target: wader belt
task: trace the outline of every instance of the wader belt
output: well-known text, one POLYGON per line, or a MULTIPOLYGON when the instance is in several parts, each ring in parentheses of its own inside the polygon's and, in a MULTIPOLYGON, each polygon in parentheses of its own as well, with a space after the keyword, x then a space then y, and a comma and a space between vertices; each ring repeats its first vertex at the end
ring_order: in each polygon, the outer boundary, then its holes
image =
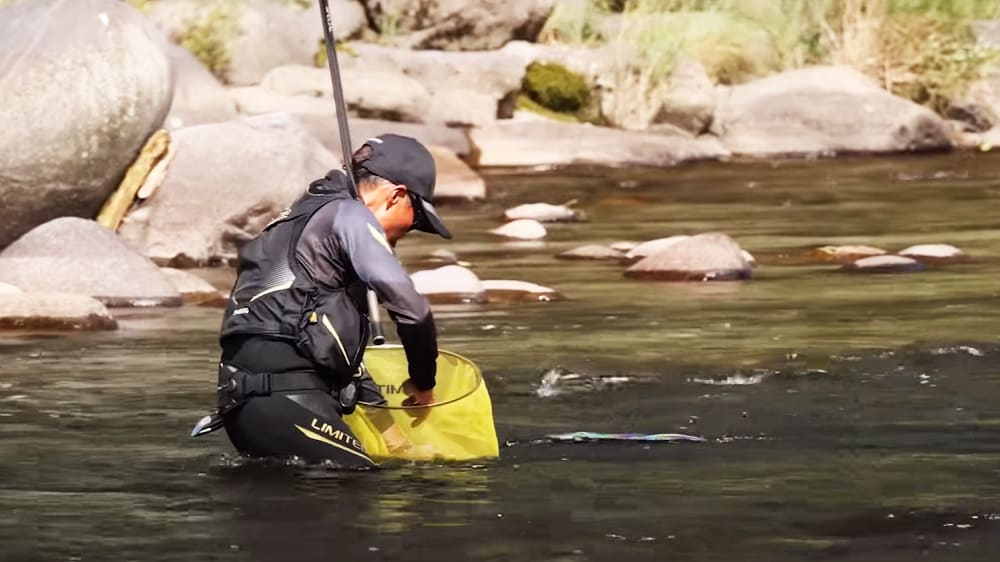
POLYGON ((283 392, 313 390, 331 391, 332 386, 319 375, 311 372, 269 373, 249 373, 237 371, 244 376, 238 376, 234 373, 227 383, 221 384, 219 390, 237 394, 242 397, 265 396, 277 392, 283 392))

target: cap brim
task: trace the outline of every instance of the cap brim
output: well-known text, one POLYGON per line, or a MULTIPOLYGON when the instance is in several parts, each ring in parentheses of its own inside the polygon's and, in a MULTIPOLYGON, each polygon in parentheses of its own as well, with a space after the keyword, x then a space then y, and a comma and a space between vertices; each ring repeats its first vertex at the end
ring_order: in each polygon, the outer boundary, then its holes
POLYGON ((413 227, 414 229, 433 234, 437 234, 446 239, 451 239, 452 235, 445 225, 432 204, 419 196, 415 196, 416 201, 421 205, 423 217, 413 227))

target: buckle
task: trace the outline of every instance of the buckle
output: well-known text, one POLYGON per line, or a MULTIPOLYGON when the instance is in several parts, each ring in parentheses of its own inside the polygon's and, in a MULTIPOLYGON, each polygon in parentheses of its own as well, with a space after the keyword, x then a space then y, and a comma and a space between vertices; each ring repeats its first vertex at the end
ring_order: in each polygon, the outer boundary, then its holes
POLYGON ((242 375, 237 383, 237 388, 242 387, 242 394, 245 396, 263 396, 271 394, 271 373, 265 373, 254 374, 250 373, 240 373, 236 376, 242 375))

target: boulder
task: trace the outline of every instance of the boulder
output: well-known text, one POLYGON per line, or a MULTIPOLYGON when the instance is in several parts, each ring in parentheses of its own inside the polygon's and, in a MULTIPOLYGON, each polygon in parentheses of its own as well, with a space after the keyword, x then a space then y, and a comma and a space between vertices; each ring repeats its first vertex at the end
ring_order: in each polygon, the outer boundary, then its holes
POLYGON ((730 237, 721 233, 706 233, 689 237, 676 243, 657 253, 642 259, 627 270, 624 276, 634 279, 677 281, 722 281, 748 279, 752 273, 751 264, 747 262, 739 245, 730 237))
POLYGON ((565 205, 554 205, 546 203, 531 203, 520 205, 505 211, 503 219, 508 220, 530 219, 542 222, 577 222, 581 217, 579 212, 565 205))
POLYGON ((651 87, 644 85, 645 75, 639 68, 634 72, 609 69, 598 78, 597 82, 601 87, 601 113, 611 123, 619 127, 632 130, 649 130, 671 125, 696 136, 709 131, 717 105, 717 96, 715 86, 701 63, 688 59, 680 59, 675 65, 669 77, 661 83, 651 87))
POLYGON ((731 88, 721 101, 715 116, 713 129, 733 154, 760 157, 884 153, 937 151, 951 148, 949 129, 944 120, 927 108, 888 93, 859 71, 846 67, 814 67, 786 72, 731 88))
MULTIPOLYGON (((439 123, 416 124, 350 117, 349 124, 352 141, 356 148, 367 139, 386 133, 393 133, 413 137, 426 146, 438 146, 447 148, 464 160, 470 159, 472 148, 467 135, 462 129, 448 127, 439 123)), ((332 101, 329 101, 329 111, 324 114, 296 114, 296 118, 302 123, 304 127, 332 153, 341 154, 341 143, 332 101)))
POLYGON ((859 259, 851 263, 844 265, 843 269, 850 272, 873 273, 896 273, 921 271, 926 268, 919 262, 913 259, 896 255, 883 255, 859 259))
POLYGON ((993 49, 1000 49, 1000 20, 996 19, 990 20, 980 20, 972 23, 972 28, 978 43, 983 46, 993 49))
POLYGON ((590 244, 568 250, 558 254, 557 258, 572 260, 620 260, 624 258, 624 254, 617 250, 602 245, 594 244, 590 244))
POLYGON ((117 322, 102 303, 87 296, 77 294, 51 293, 31 293, 0 295, 0 330, 35 331, 84 331, 113 330, 117 328, 117 322))
POLYGON ((161 36, 133 10, 119 0, 42 0, 10 6, 0 13, 0 117, 3 129, 0 140, 0 249, 34 227, 59 216, 94 217, 148 137, 161 126, 171 102, 173 87, 170 64, 161 36))
POLYGON ((0 283, 0 295, 20 294, 24 292, 19 288, 15 286, 8 284, 4 283, 0 283))
POLYGON ((439 304, 466 303, 483 303, 487 301, 487 295, 486 290, 476 274, 464 267, 457 265, 447 265, 434 269, 414 272, 411 277, 418 292, 428 298, 432 303, 439 304))
POLYGON ((512 113, 514 96, 520 91, 526 68, 522 57, 499 51, 449 52, 443 51, 414 51, 360 43, 351 45, 357 56, 340 57, 345 83, 345 96, 349 101, 349 107, 364 117, 374 117, 364 111, 384 96, 400 103, 412 98, 411 104, 427 103, 427 110, 415 116, 417 122, 440 123, 455 125, 474 125, 490 123, 501 117, 507 117, 512 113), (419 86, 404 82, 405 78, 417 82, 419 86))
POLYGON ((1000 125, 1000 70, 994 70, 992 73, 972 83, 964 93, 953 100, 947 111, 947 116, 962 123, 966 129, 975 132, 984 132, 1000 125))
MULTIPOLYGON (((268 71, 278 66, 289 64, 312 65, 321 44, 324 32, 318 9, 311 1, 308 6, 297 3, 268 0, 158 0, 149 3, 147 15, 176 42, 211 58, 218 75, 229 85, 251 85, 259 83, 268 71)), ((342 40, 357 36, 367 24, 363 9, 357 2, 345 0, 330 0, 337 39, 342 40)))
POLYGON ((283 112, 299 115, 320 115, 329 122, 334 119, 333 127, 336 132, 334 105, 332 99, 327 99, 305 95, 290 95, 281 93, 259 86, 241 86, 227 88, 227 94, 233 99, 236 109, 240 115, 249 116, 255 116, 283 112))
POLYGON ((234 260, 240 245, 256 235, 281 211, 301 195, 310 182, 339 167, 340 161, 308 134, 294 118, 286 114, 274 114, 185 128, 174 131, 173 138, 177 151, 163 184, 152 197, 138 204, 125 219, 119 230, 122 237, 160 265, 185 268, 200 265, 216 265, 234 260))
POLYGON ((90 296, 112 307, 137 306, 180 306, 180 295, 169 281, 153 263, 130 248, 113 232, 90 220, 64 216, 44 224, 27 233, 0 253, 0 281, 18 286, 30 293, 62 292, 90 296))
POLYGON ((461 200, 465 201, 485 199, 486 194, 486 185, 482 177, 474 171, 453 152, 445 147, 432 145, 427 147, 434 159, 436 168, 435 200, 461 200))
POLYGON ((175 84, 173 101, 165 123, 168 128, 175 129, 187 126, 231 120, 237 116, 237 109, 235 100, 218 79, 198 60, 187 50, 171 43, 167 50, 175 72, 175 84))
POLYGON ((497 228, 490 230, 491 233, 502 237, 520 240, 539 240, 543 238, 547 235, 547 231, 543 225, 537 221, 529 219, 522 219, 507 223, 497 228))
POLYGON ((844 264, 853 262, 859 259, 887 254, 885 250, 875 247, 863 245, 845 245, 843 246, 824 246, 810 251, 809 256, 824 262, 830 262, 844 264))
POLYGON ((668 237, 657 239, 641 243, 626 252, 625 258, 632 259, 643 258, 666 250, 678 243, 691 237, 687 235, 676 235, 668 237))
POLYGON ((924 263, 948 263, 962 261, 968 257, 962 250, 954 246, 946 244, 925 244, 919 245, 911 246, 899 252, 900 256, 914 259, 924 263))
POLYGON ((564 299, 563 295, 553 289, 532 283, 512 280, 484 280, 481 284, 487 292, 490 302, 547 302, 564 299))
POLYGON ((362 0, 368 14, 377 29, 395 45, 416 49, 471 50, 496 50, 511 40, 535 41, 552 11, 554 0, 482 0, 475 2, 464 0, 362 0), (386 35, 391 28, 392 34, 386 35))
MULTIPOLYGON (((349 112, 363 117, 417 123, 426 121, 431 110, 432 93, 419 78, 407 75, 403 69, 378 67, 367 68, 358 63, 353 63, 351 55, 340 57, 345 101, 349 112)), ((297 65, 276 67, 261 80, 260 90, 277 94, 273 99, 290 106, 295 103, 294 108, 290 107, 283 111, 335 115, 335 107, 332 95, 332 84, 327 69, 297 65)), ((265 99, 263 92, 256 92, 256 98, 265 99)))
POLYGON ((226 299, 221 292, 205 280, 190 272, 172 268, 161 268, 161 271, 181 296, 184 303, 188 304, 225 303, 226 299))
POLYGON ((479 151, 478 166, 533 166, 585 164, 612 166, 641 166, 664 167, 695 161, 724 159, 729 155, 716 138, 705 136, 696 138, 683 134, 661 134, 627 131, 589 125, 544 121, 500 121, 493 124, 473 128, 470 132, 471 141, 479 151))

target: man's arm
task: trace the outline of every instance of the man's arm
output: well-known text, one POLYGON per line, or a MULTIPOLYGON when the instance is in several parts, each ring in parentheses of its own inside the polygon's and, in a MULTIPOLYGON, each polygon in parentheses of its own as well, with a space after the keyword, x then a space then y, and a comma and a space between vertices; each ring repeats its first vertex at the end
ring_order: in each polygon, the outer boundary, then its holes
POLYGON ((423 392, 435 387, 437 348, 436 331, 431 310, 426 298, 417 292, 410 277, 390 247, 380 226, 368 210, 359 204, 346 204, 341 206, 334 224, 335 234, 343 250, 361 281, 373 289, 397 326, 397 332, 406 353, 410 378, 417 388, 423 392))

